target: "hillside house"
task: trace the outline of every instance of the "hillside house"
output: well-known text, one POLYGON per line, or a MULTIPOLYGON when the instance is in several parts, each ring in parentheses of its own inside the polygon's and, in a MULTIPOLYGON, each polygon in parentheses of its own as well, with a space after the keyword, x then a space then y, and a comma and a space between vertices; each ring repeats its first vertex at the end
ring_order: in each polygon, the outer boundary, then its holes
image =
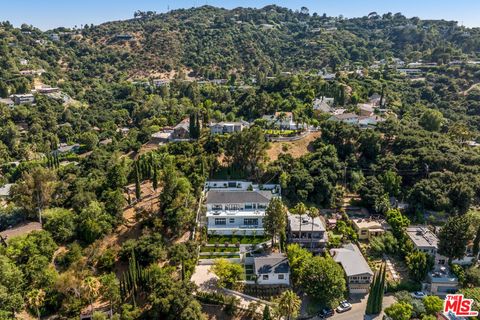
POLYGON ((358 236, 358 240, 364 240, 368 239, 369 240, 374 237, 385 234, 386 228, 386 224, 385 222, 368 219, 364 219, 360 218, 361 219, 352 219, 353 226, 358 236))
POLYGON ((438 253, 438 243, 439 241, 436 235, 431 230, 424 226, 411 226, 406 229, 407 235, 413 243, 415 249, 426 253, 433 257, 435 262, 433 271, 429 272, 425 283, 423 283, 423 289, 432 294, 440 296, 446 296, 446 294, 456 292, 459 287, 458 279, 450 272, 448 264, 448 258, 438 253))
POLYGON ((271 199, 275 197, 280 197, 280 186, 276 185, 256 185, 250 182, 240 181, 208 181, 205 186, 206 200, 206 205, 207 209, 206 213, 208 234, 213 234, 230 235, 234 234, 245 235, 264 235, 263 220, 265 216, 265 211, 271 199))
POLYGON ((333 116, 329 118, 329 120, 343 122, 348 124, 357 125, 359 122, 359 116, 353 113, 341 113, 343 114, 333 115, 333 116))
POLYGON ((294 120, 293 113, 291 112, 277 112, 273 115, 264 115, 262 118, 267 121, 267 123, 282 130, 296 130, 303 126, 297 124, 294 120))
POLYGON ((35 98, 33 94, 15 94, 9 97, 14 101, 14 103, 15 105, 32 104, 35 102, 35 98))
POLYGON ((228 134, 236 132, 239 132, 246 128, 250 125, 248 122, 244 121, 239 121, 235 122, 224 122, 212 123, 209 125, 211 134, 215 135, 218 134, 228 134))
POLYGON ((13 100, 9 98, 0 98, 0 104, 3 104, 10 108, 13 108, 15 104, 13 100))
POLYGON ((348 289, 350 294, 367 294, 369 291, 371 282, 372 282, 374 273, 373 272, 366 261, 357 245, 350 243, 340 248, 335 248, 330 250, 330 253, 335 261, 341 265, 344 270, 347 280, 348 289))
POLYGON ((358 104, 359 111, 359 115, 369 117, 374 115, 374 109, 373 105, 369 104, 358 104))
POLYGON ((190 118, 186 118, 183 120, 174 127, 169 139, 172 141, 188 141, 190 138, 190 118))
POLYGON ((257 284, 262 285, 290 285, 290 270, 288 260, 285 254, 279 253, 272 253, 264 255, 253 257, 254 265, 254 272, 256 276, 257 280, 257 284))
POLYGON ((301 217, 298 215, 288 214, 287 239, 289 243, 296 243, 314 253, 318 253, 323 251, 328 241, 328 234, 326 231, 326 226, 323 217, 316 217, 311 224, 313 219, 306 215, 301 217))

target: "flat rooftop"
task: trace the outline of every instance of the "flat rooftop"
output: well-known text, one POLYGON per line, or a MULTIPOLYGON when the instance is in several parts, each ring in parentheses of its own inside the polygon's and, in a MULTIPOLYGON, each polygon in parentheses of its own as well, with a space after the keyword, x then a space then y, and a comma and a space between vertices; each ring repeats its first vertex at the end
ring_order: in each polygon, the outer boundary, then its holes
MULTIPOLYGON (((300 216, 298 215, 289 214, 288 219, 290 230, 296 232, 296 231, 300 231, 300 224, 302 228, 302 231, 312 231, 312 220, 309 216, 305 215, 302 216, 300 221, 300 216)), ((322 217, 316 217, 313 221, 313 232, 318 231, 316 232, 322 231, 326 231, 326 227, 324 221, 322 217)))
POLYGON ((406 229, 407 234, 414 244, 417 247, 438 248, 438 239, 436 235, 429 229, 425 226, 411 226, 406 229))

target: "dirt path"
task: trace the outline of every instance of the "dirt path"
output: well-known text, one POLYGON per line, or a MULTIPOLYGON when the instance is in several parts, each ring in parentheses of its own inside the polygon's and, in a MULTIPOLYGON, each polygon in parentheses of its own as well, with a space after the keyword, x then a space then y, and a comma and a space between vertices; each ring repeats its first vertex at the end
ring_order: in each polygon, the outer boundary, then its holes
POLYGON ((475 83, 477 84, 473 84, 471 87, 464 91, 463 92, 462 94, 465 96, 471 91, 475 89, 479 89, 480 91, 480 83, 475 83))

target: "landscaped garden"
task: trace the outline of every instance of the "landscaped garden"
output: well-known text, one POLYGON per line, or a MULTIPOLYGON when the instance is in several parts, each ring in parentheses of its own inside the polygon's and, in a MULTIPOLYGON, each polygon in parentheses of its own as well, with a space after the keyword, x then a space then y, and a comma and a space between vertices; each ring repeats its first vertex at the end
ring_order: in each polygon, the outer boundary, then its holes
POLYGON ((294 130, 285 130, 271 129, 267 129, 263 131, 266 135, 275 136, 291 136, 295 135, 300 131, 294 130))
POLYGON ((249 244, 253 245, 268 241, 270 240, 269 237, 265 236, 241 236, 235 235, 237 236, 213 235, 209 235, 208 238, 208 244, 219 244, 219 245, 227 243, 230 244, 238 244, 236 243, 245 244, 249 244))

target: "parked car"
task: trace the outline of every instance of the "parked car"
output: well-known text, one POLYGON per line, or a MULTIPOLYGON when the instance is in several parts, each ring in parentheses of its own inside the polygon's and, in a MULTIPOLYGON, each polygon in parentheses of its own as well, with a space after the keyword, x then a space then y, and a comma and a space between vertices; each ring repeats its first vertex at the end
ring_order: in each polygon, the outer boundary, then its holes
POLYGON ((345 312, 350 310, 352 307, 352 305, 348 302, 345 300, 346 301, 342 301, 338 307, 336 308, 336 312, 339 313, 345 312))
POLYGON ((419 299, 423 299, 427 296, 424 292, 418 291, 416 292, 412 292, 411 295, 413 298, 419 299))
POLYGON ((321 319, 325 319, 330 317, 334 315, 334 311, 333 309, 325 308, 320 311, 318 315, 321 319))

